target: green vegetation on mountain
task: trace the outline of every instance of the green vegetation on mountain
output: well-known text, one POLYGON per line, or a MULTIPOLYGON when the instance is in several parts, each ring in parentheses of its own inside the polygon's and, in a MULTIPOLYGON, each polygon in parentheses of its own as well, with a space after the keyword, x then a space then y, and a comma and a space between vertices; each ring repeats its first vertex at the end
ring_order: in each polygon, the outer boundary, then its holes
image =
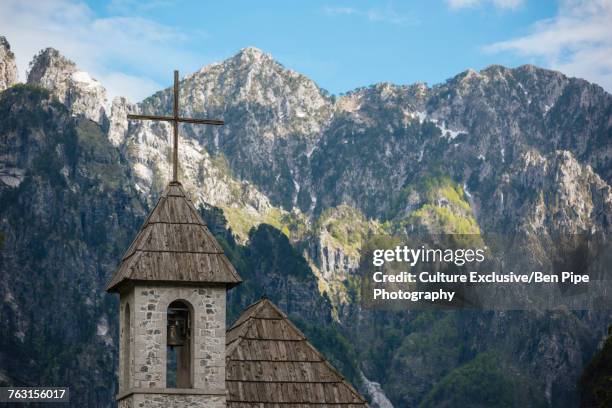
POLYGON ((335 322, 331 322, 324 326, 305 321, 296 316, 293 319, 297 327, 307 336, 309 340, 330 362, 354 387, 359 387, 362 383, 360 372, 359 357, 353 343, 343 333, 344 329, 335 322))
POLYGON ((249 304, 265 296, 283 308, 314 345, 328 358, 340 372, 354 384, 359 385, 361 380, 355 351, 353 346, 342 333, 341 327, 329 319, 331 308, 329 300, 323 297, 317 308, 311 308, 309 299, 318 296, 316 279, 303 256, 293 247, 287 236, 272 225, 262 224, 250 230, 248 242, 243 245, 236 242, 222 209, 210 206, 200 207, 200 211, 208 226, 243 279, 243 283, 229 293, 228 306, 228 324, 232 323, 241 311, 249 304), (314 323, 323 321, 327 324, 314 323), (310 316, 310 321, 304 318, 310 316))
POLYGON ((416 183, 405 188, 401 196, 405 200, 409 197, 414 197, 414 204, 417 208, 400 217, 398 223, 401 228, 407 232, 446 234, 479 234, 480 230, 463 188, 453 181, 446 174, 437 176, 427 176, 421 179, 416 183))
POLYGON ((612 406, 612 327, 610 325, 607 338, 602 348, 587 364, 581 376, 579 385, 581 397, 581 408, 604 408, 612 406))
POLYGON ((540 407, 544 408, 548 406, 543 396, 535 393, 532 385, 520 374, 511 369, 500 360, 499 353, 487 352, 478 355, 467 363, 455 369, 444 377, 436 384, 419 405, 420 408, 447 407, 482 407, 519 408, 527 406, 540 407))
POLYGON ((319 235, 324 234, 329 241, 330 245, 340 248, 348 255, 353 256, 357 256, 363 243, 370 235, 383 233, 383 229, 379 223, 373 220, 366 219, 362 212, 353 207, 344 204, 337 207, 329 208, 322 212, 318 218, 313 228, 314 234, 319 235))
POLYGON ((426 228, 427 230, 445 234, 475 234, 479 233, 479 227, 474 217, 458 215, 450 209, 446 207, 431 204, 427 204, 410 214, 409 218, 402 222, 406 225, 414 226, 418 229, 420 227, 426 228))

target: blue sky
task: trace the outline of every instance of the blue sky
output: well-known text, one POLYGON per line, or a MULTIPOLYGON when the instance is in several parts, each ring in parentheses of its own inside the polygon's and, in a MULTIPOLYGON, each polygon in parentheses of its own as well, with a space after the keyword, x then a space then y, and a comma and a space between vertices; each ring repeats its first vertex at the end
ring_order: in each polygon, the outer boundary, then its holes
POLYGON ((106 85, 111 96, 126 95, 134 102, 171 83, 171 69, 177 67, 184 73, 192 72, 207 64, 230 57, 244 47, 255 46, 270 54, 285 66, 305 74, 324 88, 335 94, 382 81, 404 84, 417 82, 438 83, 468 68, 481 69, 491 64, 514 66, 529 63, 560 70, 568 75, 583 77, 612 90, 612 0, 582 1, 578 0, 550 1, 506 0, 378 1, 225 1, 155 0, 147 3, 130 0, 93 1, 53 0, 38 3, 7 0, 0 5, 0 35, 6 35, 17 56, 22 81, 31 57, 42 47, 54 46, 106 85))

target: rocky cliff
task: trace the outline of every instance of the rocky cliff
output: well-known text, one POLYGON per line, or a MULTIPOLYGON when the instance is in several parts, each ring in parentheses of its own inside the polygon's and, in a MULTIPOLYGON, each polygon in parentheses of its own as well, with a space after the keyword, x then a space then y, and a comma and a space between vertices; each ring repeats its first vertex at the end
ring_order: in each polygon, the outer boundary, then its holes
POLYGON ((18 77, 17 69, 15 61, 15 57, 11 50, 10 45, 5 37, 1 36, 0 39, 0 92, 7 88, 17 83, 18 77))
POLYGON ((77 69, 76 65, 53 48, 47 48, 36 55, 30 64, 27 83, 44 88, 50 91, 52 95, 67 106, 73 114, 83 116, 102 125, 106 122, 105 106, 107 101, 105 88, 96 80, 91 77, 87 72, 77 69))

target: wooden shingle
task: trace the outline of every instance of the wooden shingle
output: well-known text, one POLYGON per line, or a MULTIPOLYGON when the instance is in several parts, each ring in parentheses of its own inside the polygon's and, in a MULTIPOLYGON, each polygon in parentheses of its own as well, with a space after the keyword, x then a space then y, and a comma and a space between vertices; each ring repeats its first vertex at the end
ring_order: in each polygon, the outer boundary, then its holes
POLYGON ((110 292, 115 292, 131 281, 153 281, 199 285, 211 283, 233 286, 241 282, 241 279, 200 216, 179 182, 171 182, 163 193, 144 223, 136 237, 126 252, 116 272, 105 289, 110 292))
POLYGON ((323 407, 363 408, 368 406, 365 400, 331 365, 310 343, 307 339, 273 303, 265 298, 246 309, 227 333, 226 379, 228 408, 323 407))

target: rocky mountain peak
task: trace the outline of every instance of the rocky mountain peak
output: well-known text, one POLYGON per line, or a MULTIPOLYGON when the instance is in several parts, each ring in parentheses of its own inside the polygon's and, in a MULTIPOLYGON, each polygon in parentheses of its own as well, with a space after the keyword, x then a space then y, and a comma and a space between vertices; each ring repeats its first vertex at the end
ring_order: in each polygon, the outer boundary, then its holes
MULTIPOLYGON (((274 117, 281 126, 275 136, 282 136, 289 133, 310 133, 311 129, 285 129, 285 125, 313 125, 311 121, 317 119, 317 110, 330 106, 331 102, 322 90, 309 78, 285 67, 273 59, 271 55, 255 47, 247 47, 228 59, 204 67, 194 74, 186 76, 181 83, 181 97, 185 100, 182 104, 190 114, 205 114, 213 112, 218 108, 226 109, 228 103, 234 106, 248 104, 250 109, 271 109, 274 117)), ((148 108, 171 111, 171 89, 168 88, 148 98, 140 104, 145 112, 148 108)), ((259 124, 267 127, 274 122, 270 119, 264 124, 259 124)))
MULTIPOLYGON (((280 103, 279 98, 287 98, 287 92, 295 94, 292 103, 300 102, 303 108, 312 107, 316 109, 324 105, 329 105, 329 102, 315 82, 303 75, 285 67, 274 59, 272 55, 254 47, 246 47, 232 57, 222 62, 219 66, 224 72, 224 76, 235 77, 237 88, 233 91, 239 91, 243 98, 257 97, 257 102, 268 105, 280 103)), ((295 114, 302 118, 299 112, 285 112, 283 116, 295 114)), ((213 69, 206 73, 212 73, 213 69)))
POLYGON ((511 69, 499 64, 493 64, 488 66, 481 71, 481 74, 496 75, 503 75, 508 73, 512 70, 511 69))
POLYGON ((107 100, 106 90, 98 81, 94 79, 86 72, 78 69, 75 63, 62 55, 59 51, 53 48, 46 48, 36 55, 31 62, 27 80, 28 84, 39 86, 47 89, 64 104, 76 115, 81 115, 100 124, 107 121, 105 107, 107 100))
POLYGON ((39 52, 33 59, 30 64, 27 81, 28 83, 37 85, 49 89, 55 86, 57 82, 76 71, 76 67, 75 63, 65 57, 56 49, 49 47, 39 52))
POLYGON ((455 79, 462 82, 467 82, 472 80, 476 80, 480 78, 481 78, 481 74, 477 71, 471 68, 468 68, 468 69, 455 76, 455 79))
POLYGON ((15 57, 11 50, 10 45, 6 38, 4 36, 0 36, 0 92, 16 83, 18 79, 17 69, 15 61, 15 57))
MULTIPOLYGON (((188 135, 215 156, 222 153, 231 159, 229 164, 237 177, 264 186, 275 185, 274 189, 290 207, 300 188, 296 185, 297 175, 305 166, 297 162, 286 165, 287 158, 306 154, 312 150, 333 114, 333 100, 311 80, 305 76, 283 66, 261 50, 250 47, 223 61, 209 65, 180 82, 181 114, 197 117, 222 117, 225 121, 225 127, 185 127, 183 135, 188 135)), ((147 114, 171 113, 172 109, 172 90, 168 88, 146 99, 137 106, 140 111, 147 114)), ((140 140, 151 141, 151 147, 158 151, 163 144, 154 136, 155 130, 144 125, 139 126, 148 136, 142 135, 140 140)), ((128 135, 127 142, 136 137, 133 133, 128 135)))
POLYGON ((254 60, 261 60, 263 59, 272 60, 272 55, 267 53, 256 47, 250 46, 240 50, 240 52, 234 56, 247 62, 251 62, 254 60))

